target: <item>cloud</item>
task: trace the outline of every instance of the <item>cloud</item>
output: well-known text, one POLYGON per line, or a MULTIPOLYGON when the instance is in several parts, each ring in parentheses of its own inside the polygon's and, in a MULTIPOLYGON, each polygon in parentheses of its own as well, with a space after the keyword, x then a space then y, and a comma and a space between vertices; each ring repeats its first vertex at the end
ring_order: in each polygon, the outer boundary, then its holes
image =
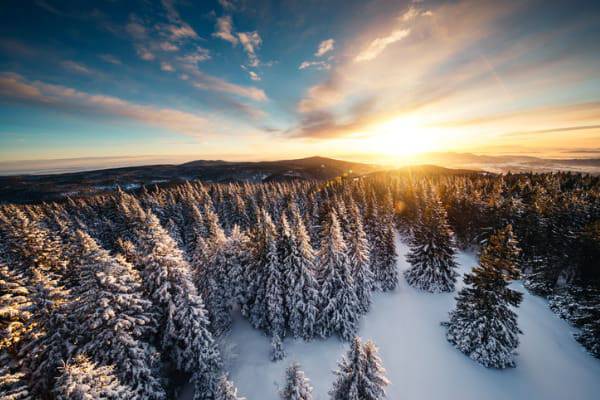
MULTIPOLYGON (((354 59, 355 62, 369 61, 374 59, 390 45, 408 37, 411 33, 411 29, 404 26, 400 26, 393 30, 387 35, 380 37, 378 37, 370 42, 366 49, 362 50, 354 59)), ((434 14, 431 10, 424 11, 418 7, 410 6, 406 11, 402 13, 398 19, 403 25, 410 23, 418 17, 430 17, 434 14)))
POLYGON ((66 60, 60 63, 66 69, 73 72, 84 75, 93 75, 95 71, 93 71, 84 65, 70 60, 66 60))
POLYGON ((182 56, 178 57, 178 60, 184 63, 195 65, 201 62, 207 61, 211 58, 209 50, 198 45, 193 52, 190 52, 182 56))
POLYGON ((197 136, 219 133, 217 127, 212 124, 213 117, 194 114, 175 109, 136 104, 116 97, 88 93, 64 86, 48 84, 38 81, 28 81, 20 75, 13 73, 0 73, 0 94, 3 99, 35 104, 75 114, 90 112, 95 115, 100 114, 112 117, 126 118, 150 125, 161 127, 179 133, 197 136))
POLYGON ((184 71, 184 75, 187 79, 182 79, 190 82, 196 89, 207 90, 225 93, 247 98, 257 101, 266 101, 268 98, 264 91, 255 87, 238 85, 208 74, 202 71, 198 68, 197 63, 191 62, 182 62, 180 66, 184 71))
POLYGON ((299 70, 307 69, 310 68, 314 68, 320 70, 328 70, 332 67, 331 66, 330 64, 324 61, 304 61, 299 65, 299 70))
POLYGON ((149 48, 154 43, 150 38, 149 32, 144 23, 139 17, 134 14, 131 14, 125 28, 126 33, 132 38, 137 55, 143 60, 148 61, 155 60, 156 56, 149 48))
POLYGON ((360 52, 354 59, 355 62, 369 61, 374 59, 390 45, 407 37, 410 33, 410 29, 399 29, 393 31, 387 36, 377 38, 372 41, 367 48, 360 52))
POLYGON ((264 91, 261 89, 234 84, 225 80, 206 74, 198 70, 194 75, 195 80, 192 83, 194 87, 204 90, 209 90, 227 93, 251 99, 257 101, 266 101, 267 97, 264 91))
MULTIPOLYGON (((179 48, 181 55, 176 56, 161 54, 170 49, 159 46, 164 40, 159 42, 155 41, 156 32, 147 26, 158 27, 158 37, 164 37, 164 25, 159 25, 147 23, 135 15, 131 15, 126 30, 133 39, 139 57, 148 61, 156 60, 161 64, 161 69, 167 72, 180 71, 179 77, 197 89, 224 93, 246 98, 256 101, 264 101, 268 99, 264 91, 255 87, 238 85, 205 73, 198 68, 198 64, 211 58, 209 50, 197 44, 198 40, 190 38, 186 45, 179 48)), ((246 32, 237 34, 251 60, 250 65, 255 66, 260 63, 255 52, 262 42, 257 32, 246 32)), ((168 11, 168 17, 171 22, 177 22, 181 25, 179 14, 173 9, 171 1, 162 1, 168 11)), ((258 111, 253 110, 251 115, 259 115, 258 111)), ((251 107, 239 106, 240 109, 246 110, 251 107)), ((232 99, 228 102, 234 103, 237 101, 232 99)))
POLYGON ((238 33, 239 40, 248 56, 250 66, 255 67, 259 65, 260 61, 256 54, 256 50, 262 45, 262 40, 260 36, 256 30, 251 32, 242 32, 238 33))
POLYGON ((288 131, 295 136, 326 138, 354 137, 358 132, 368 132, 376 128, 377 124, 407 116, 432 124, 451 115, 472 112, 477 116, 476 108, 489 106, 487 100, 492 100, 488 93, 497 93, 494 80, 490 78, 489 69, 484 69, 480 60, 470 56, 467 51, 491 36, 498 25, 496 21, 513 13, 517 5, 502 3, 482 3, 476 1, 437 5, 431 12, 431 17, 422 17, 423 12, 404 11, 395 15, 392 11, 387 19, 378 19, 365 27, 364 31, 357 33, 354 42, 365 43, 365 47, 349 46, 329 72, 325 80, 310 87, 298 101, 296 108, 298 123, 288 131), (479 97, 464 99, 473 95, 473 87, 487 88, 486 102, 479 97), (368 107, 353 107, 357 100, 374 97, 375 101, 368 107), (399 40, 407 40, 403 46, 390 46, 399 40), (457 19, 462 20, 459 27, 454 23, 457 19), (387 52, 385 58, 380 56, 383 51, 387 52))
POLYGON ((226 15, 218 18, 215 27, 215 31, 211 36, 219 38, 228 42, 235 46, 240 42, 248 57, 248 66, 253 67, 258 67, 261 63, 256 53, 262 43, 262 39, 257 31, 245 32, 235 32, 231 16, 226 15))
POLYGON ((133 38, 139 40, 147 39, 148 33, 141 19, 134 14, 131 14, 125 28, 126 32, 133 38))
POLYGON ((120 59, 113 55, 109 54, 101 54, 97 56, 104 61, 115 65, 121 65, 122 63, 120 59))
POLYGON ((218 1, 222 8, 228 11, 235 11, 238 7, 237 2, 233 0, 218 0, 218 1))
POLYGON ((320 43, 317 51, 314 56, 321 57, 334 49, 335 40, 330 38, 330 39, 325 40, 320 43))
POLYGON ((248 73, 250 77, 251 80, 256 81, 260 81, 261 79, 259 75, 256 72, 252 71, 248 71, 248 73))
POLYGON ((297 104, 297 111, 301 113, 313 113, 323 111, 343 98, 343 94, 340 89, 340 78, 337 74, 333 74, 324 82, 313 86, 309 88, 305 97, 297 104))
POLYGON ((173 66, 170 63, 162 61, 160 65, 161 65, 161 70, 163 71, 170 72, 174 72, 175 70, 173 66))
POLYGON ((211 35, 213 36, 229 42, 234 45, 237 45, 238 39, 233 33, 233 27, 232 20, 230 16, 223 16, 219 18, 218 17, 215 28, 217 30, 211 35))
POLYGON ((168 52, 174 52, 179 50, 179 47, 171 42, 163 41, 157 46, 159 47, 161 51, 168 52))
POLYGON ((156 57, 154 53, 143 47, 137 47, 136 52, 141 59, 147 61, 151 61, 155 59, 156 59, 156 57))
POLYGON ((172 39, 177 40, 188 38, 194 39, 198 38, 198 35, 190 25, 183 21, 174 5, 174 0, 162 0, 162 4, 165 9, 167 18, 170 23, 160 26, 172 39))

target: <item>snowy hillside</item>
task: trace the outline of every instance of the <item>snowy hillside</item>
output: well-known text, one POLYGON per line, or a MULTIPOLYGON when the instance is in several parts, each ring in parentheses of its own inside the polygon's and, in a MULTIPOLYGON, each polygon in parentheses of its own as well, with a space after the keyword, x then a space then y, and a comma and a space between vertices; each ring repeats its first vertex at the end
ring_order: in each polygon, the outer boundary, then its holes
MULTIPOLYGON (((455 294, 431 294, 413 289, 402 279, 399 289, 392 293, 376 293, 371 311, 362 319, 359 335, 365 339, 373 339, 378 346, 391 384, 388 390, 388 399, 545 399, 597 399, 600 392, 600 360, 593 358, 573 339, 570 326, 550 311, 545 300, 527 293, 520 282, 514 283, 512 287, 524 293, 524 301, 518 309, 520 327, 523 332, 516 368, 504 370, 487 369, 466 357, 447 342, 440 322, 446 320, 448 313, 453 307, 455 294)), ((268 338, 261 332, 252 328, 249 323, 238 314, 235 319, 232 332, 223 347, 234 347, 235 357, 228 356, 229 351, 224 351, 230 373, 241 394, 249 400, 275 400, 287 366, 293 361, 298 361, 314 387, 315 399, 328 399, 327 392, 332 383, 337 360, 346 352, 348 345, 335 338, 307 342, 285 339, 287 357, 282 361, 274 363, 269 360, 270 343, 268 338)), ((473 255, 461 252, 458 257, 461 273, 468 271, 477 262, 473 255)), ((406 244, 397 242, 398 264, 401 272, 409 267, 403 256, 407 251, 406 244)), ((459 279, 457 290, 463 285, 459 279)))

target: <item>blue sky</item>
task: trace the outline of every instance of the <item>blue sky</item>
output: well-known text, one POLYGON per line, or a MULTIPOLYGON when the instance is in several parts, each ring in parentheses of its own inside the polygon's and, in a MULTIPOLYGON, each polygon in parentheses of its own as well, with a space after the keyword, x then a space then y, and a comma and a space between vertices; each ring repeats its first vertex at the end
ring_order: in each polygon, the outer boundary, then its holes
POLYGON ((39 0, 35 1, 4 1, 0 11, 0 162, 83 157, 127 157, 156 156, 174 158, 274 159, 317 154, 367 160, 404 157, 427 151, 468 151, 492 153, 556 153, 600 148, 600 5, 596 2, 527 1, 511 2, 463 1, 249 1, 134 0, 76 1, 39 0))

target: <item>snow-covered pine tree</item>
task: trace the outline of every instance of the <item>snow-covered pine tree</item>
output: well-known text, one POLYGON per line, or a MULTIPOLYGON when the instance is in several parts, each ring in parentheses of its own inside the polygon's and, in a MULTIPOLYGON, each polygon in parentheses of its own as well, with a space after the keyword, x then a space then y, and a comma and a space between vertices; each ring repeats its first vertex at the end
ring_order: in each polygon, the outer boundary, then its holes
POLYGON ((270 359, 275 362, 281 360, 286 356, 285 352, 283 348, 283 344, 281 336, 277 333, 272 334, 271 343, 270 359))
POLYGON ((68 261, 62 255, 61 243, 56 237, 34 220, 30 219, 23 211, 15 206, 8 206, 0 215, 0 226, 6 251, 5 256, 5 262, 10 265, 11 269, 26 277, 29 271, 34 268, 40 271, 51 273, 57 278, 63 278, 67 272, 68 261))
POLYGON ((390 383, 385 374, 381 359, 378 355, 378 350, 373 341, 369 340, 363 346, 365 357, 365 368, 363 376, 364 378, 363 382, 360 386, 360 400, 380 400, 386 398, 385 388, 390 383))
POLYGON ((519 250, 510 225, 494 232, 484 246, 480 258, 480 265, 474 268, 472 273, 465 275, 464 281, 467 286, 459 292, 455 310, 451 311, 449 321, 442 324, 447 328, 447 338, 454 346, 474 360, 487 367, 500 368, 515 367, 514 355, 519 343, 518 334, 521 332, 517 324, 517 315, 510 307, 517 307, 522 299, 522 294, 507 287, 511 280, 519 277, 517 262, 519 250))
POLYGON ((27 287, 32 306, 32 312, 28 328, 31 332, 27 340, 18 346, 19 356, 23 363, 32 394, 38 398, 45 395, 50 390, 52 382, 58 372, 59 367, 62 360, 68 358, 73 348, 73 335, 74 327, 68 312, 70 293, 59 284, 59 280, 53 272, 42 271, 34 266, 30 270, 27 282, 27 287))
POLYGON ((283 260, 284 270, 284 279, 286 314, 288 319, 288 325, 291 335, 296 338, 302 337, 306 340, 312 339, 314 335, 314 327, 318 312, 319 292, 318 284, 315 277, 315 255, 311 245, 309 237, 297 207, 291 209, 293 226, 286 238, 291 241, 291 253, 287 260, 283 260))
POLYGON ((225 241, 226 237, 220 221, 219 219, 219 215, 215 212, 211 202, 207 202, 204 206, 205 227, 206 231, 206 236, 209 240, 208 241, 211 245, 211 250, 215 251, 214 250, 225 241))
POLYGON ((407 281, 411 286, 433 293, 450 292, 454 290, 457 274, 455 270, 457 266, 454 259, 455 251, 453 245, 452 232, 447 221, 447 214, 436 191, 432 190, 421 210, 420 217, 413 231, 413 236, 410 242, 410 250, 406 258, 412 266, 404 274, 407 281))
POLYGON ((11 269, 0 259, 0 351, 9 350, 15 350, 15 346, 21 341, 31 327, 28 323, 31 317, 31 303, 25 280, 22 275, 17 273, 11 269))
POLYGON ((330 400, 381 400, 385 398, 385 388, 389 383, 375 344, 371 340, 363 345, 360 337, 354 337, 347 355, 338 363, 338 369, 334 372, 337 377, 330 392, 330 400))
POLYGON ((370 264, 370 246, 365 232, 363 228, 362 219, 359 208, 353 200, 349 206, 349 221, 350 231, 348 243, 348 249, 354 281, 354 289, 355 287, 360 312, 365 313, 369 310, 371 303, 372 292, 374 288, 373 284, 374 276, 370 264))
POLYGON ((379 238, 376 242, 378 249, 376 253, 376 263, 375 278, 380 290, 387 291, 395 290, 399 282, 399 274, 396 259, 396 253, 394 233, 395 231, 394 226, 392 221, 388 219, 385 225, 377 236, 379 238))
POLYGON ((5 349, 6 350, 0 350, 0 399, 13 400, 34 400, 29 387, 26 374, 24 373, 19 361, 5 349))
POLYGON ((211 322, 211 328, 217 336, 229 331, 232 322, 230 313, 234 304, 240 304, 244 302, 247 283, 245 273, 249 260, 247 235, 240 231, 238 226, 234 225, 228 238, 217 248, 212 260, 207 267, 205 287, 206 306, 211 322))
POLYGON ((152 309, 152 303, 143 298, 141 279, 137 271, 120 256, 113 257, 87 234, 80 230, 76 234, 77 252, 79 256, 78 264, 79 284, 71 290, 74 298, 72 309, 77 322, 79 341, 83 343, 79 351, 89 355, 94 362, 103 365, 113 365, 117 367, 116 373, 122 382, 127 382, 136 397, 152 399, 165 399, 166 395, 161 383, 159 367, 159 355, 155 348, 145 341, 153 332, 152 327, 156 325, 156 318, 152 309))
POLYGON ((243 314, 246 316, 253 327, 270 332, 270 326, 268 317, 266 293, 269 265, 278 263, 276 240, 276 229, 269 214, 263 209, 259 209, 257 215, 257 227, 252 233, 252 240, 253 245, 251 262, 248 266, 246 275, 248 280, 248 294, 246 300, 241 309, 243 314))
POLYGON ((228 379, 226 375, 223 375, 219 380, 215 393, 214 400, 245 400, 245 397, 239 397, 237 393, 237 389, 233 383, 228 379))
POLYGON ((309 379, 307 378, 297 362, 293 362, 286 370, 285 383, 284 387, 280 392, 280 396, 281 400, 312 400, 312 393, 313 389, 310 385, 309 379))
POLYGON ((366 361, 361 339, 355 336, 352 341, 348 353, 338 363, 338 368, 334 372, 336 376, 333 386, 329 393, 331 400, 363 400, 360 396, 361 386, 364 380, 365 367, 366 361))
POLYGON ((192 282, 189 265, 185 260, 181 251, 160 224, 157 218, 151 213, 145 212, 138 207, 135 211, 137 247, 140 253, 140 261, 144 284, 154 303, 160 310, 162 322, 160 326, 161 341, 163 353, 169 355, 178 370, 191 374, 195 389, 195 400, 210 399, 213 395, 222 367, 222 363, 218 349, 209 328, 209 322, 204 304, 192 282))
POLYGON ((336 213, 332 210, 323 228, 321 244, 317 257, 321 284, 321 299, 322 303, 320 316, 317 322, 317 332, 323 337, 329 336, 333 333, 338 333, 343 340, 350 340, 356 333, 359 315, 359 306, 355 291, 350 262, 347 252, 347 246, 343 240, 340 227, 336 213))
POLYGON ((229 281, 227 276, 228 272, 228 260, 223 253, 221 248, 215 253, 211 263, 208 264, 204 279, 203 297, 206 299, 205 304, 209 317, 211 329, 215 336, 219 336, 230 330, 232 322, 230 313, 231 305, 230 297, 227 288, 229 281))
POLYGON ((265 272, 267 276, 266 281, 266 306, 268 325, 268 330, 272 337, 272 343, 271 360, 276 361, 281 359, 285 356, 282 347, 282 340, 285 335, 286 325, 286 316, 284 280, 283 273, 287 267, 281 263, 289 261, 292 250, 291 230, 284 213, 281 218, 278 236, 274 242, 268 244, 269 248, 265 272))
POLYGON ((114 367, 110 366, 100 366, 94 363, 83 355, 78 355, 61 368, 62 372, 57 379, 54 386, 54 394, 57 400, 90 400, 94 399, 113 400, 120 400, 133 399, 137 397, 137 393, 121 383, 114 373, 114 367))

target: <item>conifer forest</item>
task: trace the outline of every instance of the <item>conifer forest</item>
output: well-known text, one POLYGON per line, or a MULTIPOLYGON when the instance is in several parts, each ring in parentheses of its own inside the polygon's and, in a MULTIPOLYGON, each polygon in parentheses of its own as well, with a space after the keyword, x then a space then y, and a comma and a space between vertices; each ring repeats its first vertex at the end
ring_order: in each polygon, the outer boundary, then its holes
POLYGON ((0 399, 177 399, 184 387, 191 388, 195 400, 243 399, 225 364, 221 339, 235 329, 234 316, 239 315, 271 342, 263 357, 288 366, 274 395, 287 400, 313 399, 311 379, 297 362, 288 359, 286 345, 292 341, 318 342, 332 337, 347 349, 331 377, 328 395, 332 400, 384 399, 390 382, 382 355, 373 341, 359 338, 359 324, 374 309, 373 293, 401 291, 401 281, 429 296, 455 292, 456 305, 432 330, 442 330, 449 346, 484 369, 520 368, 516 358, 522 333, 517 315, 524 294, 510 285, 520 279, 529 293, 545 298, 552 311, 572 325, 574 338, 589 355, 600 358, 600 177, 566 173, 493 175, 481 173, 428 175, 382 172, 360 178, 276 183, 207 184, 197 181, 169 187, 159 187, 32 205, 4 205, 0 210, 0 399), (471 251, 480 262, 462 277, 457 271, 456 252, 471 251), (409 269, 398 271, 396 241, 406 244, 409 269))

